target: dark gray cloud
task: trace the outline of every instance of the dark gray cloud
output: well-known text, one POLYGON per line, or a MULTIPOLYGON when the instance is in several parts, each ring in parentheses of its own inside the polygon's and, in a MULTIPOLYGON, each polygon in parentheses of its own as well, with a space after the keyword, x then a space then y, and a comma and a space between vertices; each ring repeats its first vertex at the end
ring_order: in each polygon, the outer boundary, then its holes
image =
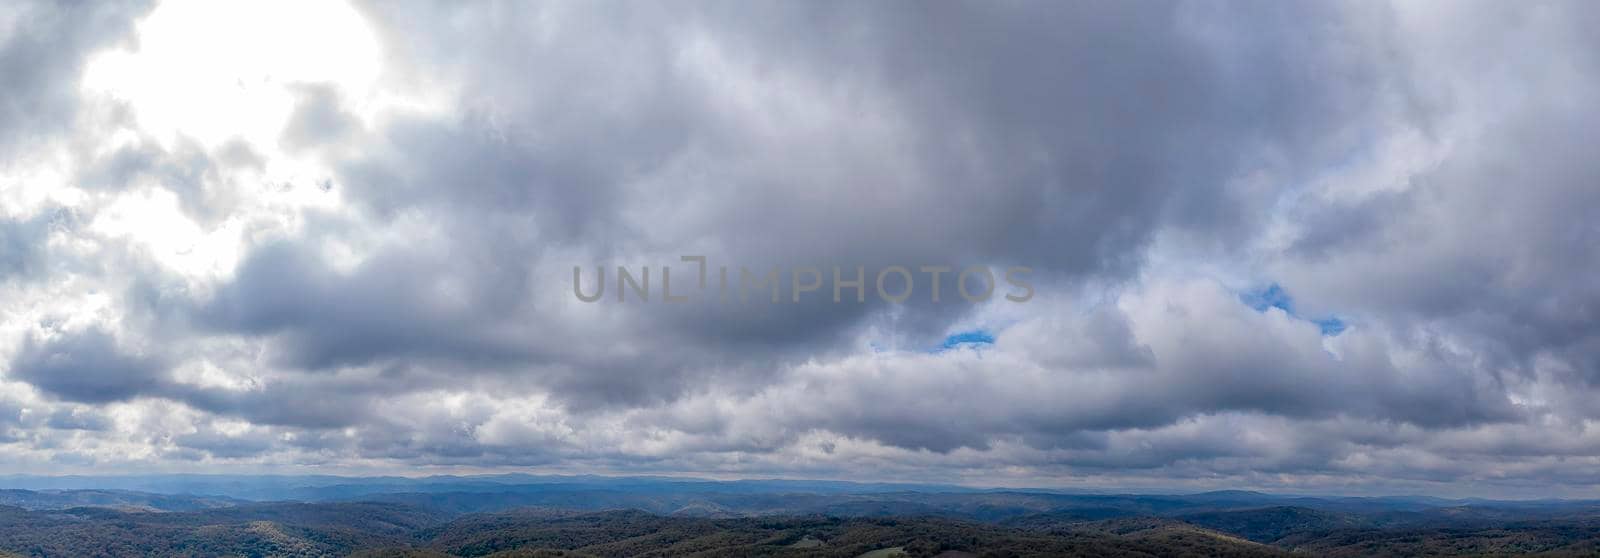
MULTIPOLYGON (((286 248, 267 247, 244 263, 210 306, 208 324, 248 333, 283 333, 274 340, 301 366, 364 364, 419 353, 471 362, 505 356, 544 366, 561 351, 509 347, 491 331, 502 317, 538 323, 543 309, 523 304, 534 291, 563 292, 568 264, 673 263, 681 253, 703 253, 724 266, 840 266, 1026 264, 1057 282, 1086 276, 1119 278, 1137 268, 1141 248, 1162 220, 1175 219, 1195 233, 1221 233, 1265 203, 1230 190, 1227 180, 1269 144, 1276 155, 1315 160, 1330 140, 1308 131, 1359 120, 1378 79, 1365 75, 1339 85, 1346 96, 1313 85, 1294 65, 1359 66, 1294 38, 1269 36, 1210 53, 1206 38, 1182 29, 1177 5, 1150 4, 1111 8, 1075 6, 982 8, 953 4, 906 18, 872 7, 706 6, 674 13, 628 10, 558 10, 518 5, 499 15, 453 6, 370 11, 386 38, 391 66, 432 79, 449 79, 461 89, 462 111, 442 117, 401 118, 375 130, 361 154, 341 161, 340 188, 384 222, 424 215, 443 237, 431 255, 399 247, 368 262, 355 275, 333 279, 309 256, 282 261, 286 248), (453 316, 422 309, 438 281, 466 281, 469 303, 453 316), (564 19, 546 34, 525 30, 545 17, 564 19), (1253 68, 1255 82, 1232 76, 1229 64, 1253 68), (839 33, 832 29, 843 20, 872 33, 839 33), (1260 83, 1283 87, 1284 94, 1260 94, 1260 83), (559 249, 582 261, 549 257, 559 249), (463 56, 495 64, 460 64, 463 56)), ((654 345, 646 362, 578 360, 586 379, 556 378, 552 382, 591 397, 637 401, 640 374, 659 379, 669 397, 712 361, 745 372, 830 352, 892 309, 875 301, 861 305, 810 303, 780 310, 723 305, 615 310, 655 326, 599 333, 637 338, 649 331, 716 358, 673 358, 673 347, 654 345)), ((911 332, 917 345, 932 346, 970 307, 924 304, 900 306, 893 327, 911 332)), ((286 134, 336 115, 336 98, 320 94, 304 99, 286 134)), ((1225 16, 1273 21, 1294 15, 1247 7, 1225 16)), ((564 335, 534 328, 517 333, 541 337, 564 335)), ((943 299, 956 300, 953 281, 946 281, 943 299)))
POLYGON ((7 76, 0 88, 5 99, 0 108, 0 160, 10 159, 20 149, 25 149, 68 130, 79 109, 77 85, 88 55, 95 50, 127 39, 135 18, 148 9, 148 1, 119 1, 93 4, 26 2, 7 7, 4 25, 0 30, 0 74, 7 76))
POLYGON ((110 333, 101 329, 88 329, 82 331, 65 333, 47 340, 28 339, 8 367, 7 377, 26 382, 45 392, 70 401, 100 403, 127 400, 156 389, 166 382, 167 364, 156 358, 122 348, 110 333))
POLYGON ((29 276, 36 276, 45 272, 46 261, 43 248, 52 232, 70 228, 74 221, 72 211, 62 208, 43 211, 29 218, 16 220, 0 220, 0 281, 7 281, 29 276))
MULTIPOLYGON (((434 260, 397 252, 369 260, 348 276, 334 273, 304 246, 281 244, 257 248, 236 272, 239 279, 220 290, 197 315, 204 325, 258 335, 284 334, 280 359, 287 365, 306 368, 324 368, 387 359, 444 355, 489 362, 529 356, 521 344, 472 337, 479 322, 497 319, 495 301, 516 298, 516 292, 495 292, 493 284, 478 284, 477 279, 492 283, 493 278, 465 277, 469 291, 492 290, 474 300, 476 304, 460 307, 429 297, 430 281, 450 273, 451 259, 434 260)), ((446 258, 471 257, 465 254, 448 254, 446 258)))
POLYGON ((101 432, 111 429, 111 424, 109 419, 91 409, 81 408, 77 409, 59 409, 49 415, 45 424, 51 428, 63 430, 77 430, 101 432))

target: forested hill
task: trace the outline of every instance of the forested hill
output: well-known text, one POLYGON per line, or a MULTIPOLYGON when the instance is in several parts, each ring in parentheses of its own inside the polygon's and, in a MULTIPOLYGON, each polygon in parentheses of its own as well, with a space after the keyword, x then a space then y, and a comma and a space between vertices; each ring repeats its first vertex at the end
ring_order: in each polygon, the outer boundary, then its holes
POLYGON ((1233 491, 1173 495, 1069 494, 1042 491, 914 490, 898 486, 805 485, 797 483, 721 485, 717 483, 649 480, 518 483, 472 479, 397 483, 347 482, 298 487, 294 493, 317 495, 317 500, 254 502, 224 495, 162 494, 120 489, 0 490, 0 552, 24 556, 836 556, 1226 556, 1509 555, 1513 554, 1594 555, 1600 538, 1600 505, 1586 501, 1507 502, 1426 498, 1318 498, 1233 491))

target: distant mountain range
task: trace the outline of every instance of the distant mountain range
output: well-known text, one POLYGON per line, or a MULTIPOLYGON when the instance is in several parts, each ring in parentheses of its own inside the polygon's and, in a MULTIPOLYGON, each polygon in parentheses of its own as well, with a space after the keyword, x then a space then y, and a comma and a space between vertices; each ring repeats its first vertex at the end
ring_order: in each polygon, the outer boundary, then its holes
POLYGON ((525 475, 402 477, 160 475, 103 477, 0 476, 0 532, 0 552, 29 556, 339 556, 616 556, 692 554, 706 556, 855 556, 862 554, 921 556, 1182 555, 1270 556, 1298 552, 1316 555, 1592 553, 1600 536, 1600 502, 1569 500, 1514 501, 1454 500, 1426 497, 1306 497, 1233 490, 1190 494, 1095 494, 1021 490, 981 490, 949 486, 777 480, 719 481, 658 477, 542 476, 525 475))

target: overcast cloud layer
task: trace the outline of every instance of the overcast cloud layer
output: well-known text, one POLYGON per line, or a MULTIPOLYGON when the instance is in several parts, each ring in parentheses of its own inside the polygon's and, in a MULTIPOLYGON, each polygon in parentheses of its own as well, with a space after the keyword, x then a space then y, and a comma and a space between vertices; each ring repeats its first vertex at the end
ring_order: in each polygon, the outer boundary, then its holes
POLYGON ((265 8, 180 0, 159 3, 6 3, 0 20, 0 472, 250 471, 420 474, 504 470, 939 481, 989 485, 1127 488, 1257 488, 1286 491, 1599 496, 1600 460, 1600 46, 1600 4, 1472 2, 575 3, 274 3, 265 8), (777 304, 581 302, 572 293, 572 266, 674 266, 674 289, 694 284, 693 266, 678 256, 705 255, 712 266, 843 268, 934 265, 1032 268, 1033 300, 965 303, 946 275, 940 301, 832 303, 828 290, 777 304))

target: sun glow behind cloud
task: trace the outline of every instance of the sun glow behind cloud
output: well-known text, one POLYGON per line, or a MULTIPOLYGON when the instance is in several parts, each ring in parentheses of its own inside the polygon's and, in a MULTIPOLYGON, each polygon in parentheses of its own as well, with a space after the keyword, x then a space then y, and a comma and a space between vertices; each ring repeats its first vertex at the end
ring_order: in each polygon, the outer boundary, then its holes
POLYGON ((260 149, 273 146, 296 102, 291 86, 308 83, 331 83, 347 94, 359 96, 367 92, 378 76, 380 51, 377 40, 355 9, 343 3, 302 0, 262 3, 180 0, 162 3, 139 27, 135 50, 110 52, 92 62, 85 76, 85 87, 91 91, 104 92, 129 103, 141 128, 154 133, 164 143, 185 135, 211 147, 237 137, 260 149))
POLYGON ((150 250, 158 262, 188 277, 224 278, 236 263, 251 224, 293 228, 293 216, 300 207, 337 207, 339 195, 328 191, 330 171, 316 153, 287 151, 281 139, 307 86, 327 87, 356 110, 356 119, 371 119, 381 62, 379 41, 362 16, 346 3, 305 0, 265 3, 180 0, 162 3, 137 25, 137 41, 91 58, 82 81, 83 94, 125 106, 132 120, 106 132, 112 150, 152 141, 166 153, 193 147, 209 154, 242 150, 259 161, 260 167, 235 169, 200 187, 231 204, 230 218, 216 223, 198 223, 185 214, 169 185, 157 180, 109 201, 109 212, 96 221, 94 230, 107 236, 126 238, 150 250))

